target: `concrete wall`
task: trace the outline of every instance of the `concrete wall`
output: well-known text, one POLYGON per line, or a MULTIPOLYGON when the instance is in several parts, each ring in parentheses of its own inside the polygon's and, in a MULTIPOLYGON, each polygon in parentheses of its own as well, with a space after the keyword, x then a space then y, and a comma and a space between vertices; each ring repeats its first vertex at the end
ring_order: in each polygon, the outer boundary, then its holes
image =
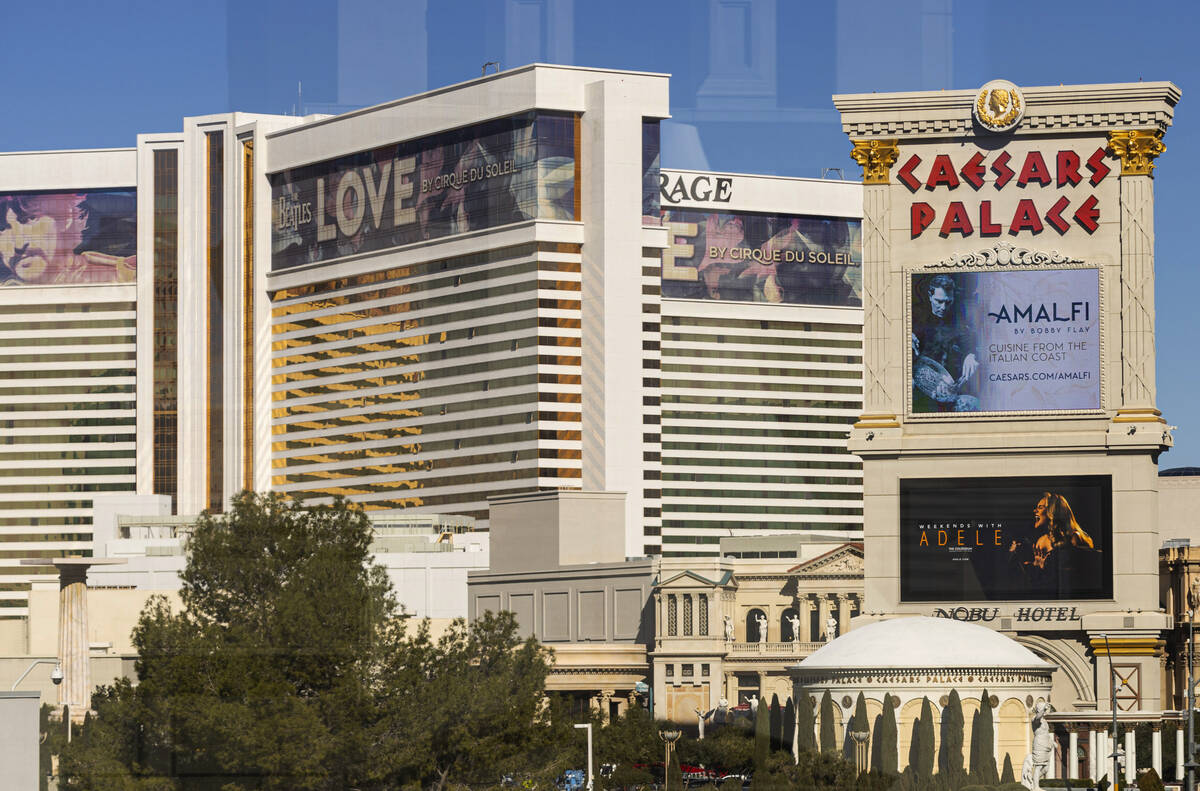
POLYGON ((0 787, 10 791, 35 791, 38 787, 39 741, 39 695, 35 692, 16 692, 0 691, 0 787))
POLYGON ((493 572, 515 572, 553 569, 568 565, 594 563, 617 563, 625 560, 625 494, 618 492, 554 491, 495 498, 490 499, 490 530, 493 536, 490 567, 493 572))

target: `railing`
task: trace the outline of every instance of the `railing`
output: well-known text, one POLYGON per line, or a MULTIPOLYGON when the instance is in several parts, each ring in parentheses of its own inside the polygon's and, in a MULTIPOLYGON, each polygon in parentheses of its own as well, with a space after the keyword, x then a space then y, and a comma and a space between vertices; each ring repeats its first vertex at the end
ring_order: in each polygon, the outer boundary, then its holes
POLYGON ((726 644, 728 653, 732 655, 774 655, 805 656, 814 652, 826 644, 823 642, 732 642, 726 644))

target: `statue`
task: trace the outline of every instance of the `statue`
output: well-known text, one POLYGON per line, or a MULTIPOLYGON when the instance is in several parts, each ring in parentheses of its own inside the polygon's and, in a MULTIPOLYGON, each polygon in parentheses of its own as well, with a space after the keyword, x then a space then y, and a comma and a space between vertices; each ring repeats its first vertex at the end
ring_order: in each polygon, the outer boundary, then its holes
POLYGON ((699 709, 694 709, 694 710, 698 716, 698 721, 699 733, 698 738, 703 741, 705 729, 706 720, 712 717, 717 710, 716 708, 704 712, 699 709))
POLYGON ((757 714, 757 711, 759 703, 759 698, 753 694, 748 697, 747 701, 750 707, 752 716, 757 714))
POLYGON ((758 625, 758 642, 763 643, 767 642, 768 634, 768 619, 761 613, 756 616, 756 620, 758 625))
POLYGON ((792 634, 792 642, 800 642, 800 618, 794 614, 788 617, 788 620, 791 626, 792 634))
POLYGON ((838 636, 838 622, 835 616, 831 615, 827 618, 826 625, 826 642, 830 642, 838 636))
POLYGON ((1040 791, 1040 780, 1046 777, 1050 763, 1053 759, 1054 747, 1049 725, 1044 717, 1052 708, 1045 701, 1040 701, 1035 705, 1031 724, 1033 731, 1032 752, 1026 756, 1022 766, 1021 783, 1031 791, 1040 791))
POLYGON ((714 724, 718 725, 722 725, 729 721, 729 704, 727 699, 722 696, 719 701, 713 717, 714 724))
POLYGON ((724 636, 726 642, 732 642, 734 638, 734 623, 732 619, 729 615, 724 615, 724 636))

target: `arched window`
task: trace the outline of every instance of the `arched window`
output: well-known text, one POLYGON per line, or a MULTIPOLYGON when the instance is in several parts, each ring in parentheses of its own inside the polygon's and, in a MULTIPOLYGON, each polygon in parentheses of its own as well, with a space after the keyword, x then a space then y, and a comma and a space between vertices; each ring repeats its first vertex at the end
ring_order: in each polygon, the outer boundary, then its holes
POLYGON ((792 619, 797 616, 795 608, 788 608, 781 614, 780 628, 779 633, 781 642, 791 642, 797 639, 793 625, 792 619))
POLYGON ((768 635, 762 633, 762 627, 766 625, 766 615, 761 609, 755 608, 747 612, 746 621, 746 638, 747 642, 766 642, 768 635))

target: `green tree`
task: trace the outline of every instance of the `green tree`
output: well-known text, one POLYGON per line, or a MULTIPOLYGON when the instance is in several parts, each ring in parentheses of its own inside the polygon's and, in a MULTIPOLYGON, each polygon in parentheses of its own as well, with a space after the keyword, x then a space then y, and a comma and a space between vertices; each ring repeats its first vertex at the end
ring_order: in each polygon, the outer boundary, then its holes
POLYGON ((820 750, 824 753, 836 753, 840 752, 837 745, 836 726, 834 718, 832 698, 828 689, 823 694, 820 705, 820 750))
POLYGON ((947 703, 942 713, 940 740, 938 755, 938 771, 947 785, 951 788, 956 789, 966 785, 968 781, 964 767, 963 747, 965 726, 961 700, 956 690, 951 690, 947 703))
POLYGON ((1000 780, 1000 785, 1008 785, 1016 783, 1014 771, 1010 755, 1006 752, 1004 757, 1003 768, 1000 780))
POLYGON ((883 712, 877 718, 876 725, 872 741, 872 759, 871 766, 872 770, 888 776, 898 774, 897 742, 899 737, 894 708, 894 700, 890 694, 885 694, 883 705, 883 712))
POLYGON ((996 785, 999 781, 994 752, 994 727, 989 693, 985 689, 981 696, 980 710, 975 714, 972 736, 970 776, 973 783, 984 785, 996 785))
POLYGON ((924 782, 932 780, 934 768, 934 756, 935 752, 932 707, 928 697, 924 697, 919 719, 914 724, 914 735, 911 760, 916 774, 920 781, 924 782))
POLYGON ((798 744, 799 752, 813 752, 817 751, 816 730, 816 723, 814 715, 812 699, 807 690, 801 689, 798 704, 798 744))
POLYGON ((782 734, 783 730, 782 711, 779 699, 777 694, 773 694, 771 700, 769 713, 770 719, 770 747, 772 751, 778 750, 782 748, 782 734))
POLYGON ((425 624, 410 634, 392 596, 385 570, 370 563, 371 526, 362 512, 342 502, 307 508, 281 497, 241 493, 227 514, 202 518, 191 536, 180 596, 183 610, 175 613, 161 597, 148 602, 135 629, 137 687, 124 680, 99 690, 92 700, 96 713, 62 754, 61 773, 72 789, 265 789, 383 789, 414 783, 437 788, 452 780, 496 780, 508 769, 554 772, 546 741, 562 734, 547 726, 543 695, 549 655, 533 641, 520 641, 511 614, 489 615, 470 625, 458 621, 436 642, 425 624))
POLYGON ((790 752, 792 751, 795 741, 796 721, 797 710, 793 699, 789 697, 784 708, 783 717, 783 728, 781 749, 790 752))
POLYGON ((766 777, 766 770, 767 761, 770 751, 770 709, 761 699, 756 712, 755 726, 754 771, 756 780, 766 777))
MULTIPOLYGON (((856 732, 870 732, 869 722, 864 695, 861 691, 857 696, 854 712, 850 720, 848 731, 851 733, 856 732)), ((855 763, 855 741, 851 738, 847 738, 844 748, 844 756, 850 763, 855 763)))

